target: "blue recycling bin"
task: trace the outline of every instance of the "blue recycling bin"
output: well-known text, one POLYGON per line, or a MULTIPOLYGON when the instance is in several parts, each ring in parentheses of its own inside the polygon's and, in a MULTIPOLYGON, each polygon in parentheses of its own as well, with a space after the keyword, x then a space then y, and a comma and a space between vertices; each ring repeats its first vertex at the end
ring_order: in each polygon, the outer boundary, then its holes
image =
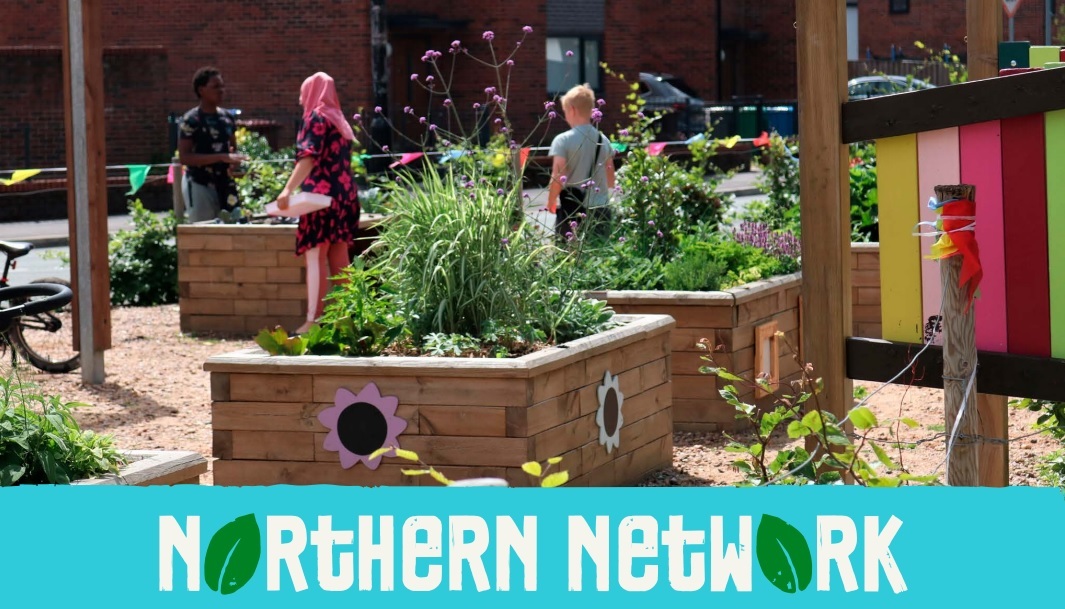
POLYGON ((782 137, 790 137, 797 134, 797 130, 795 112, 795 106, 790 106, 781 105, 779 106, 768 106, 763 109, 763 113, 766 130, 770 132, 775 131, 782 137))

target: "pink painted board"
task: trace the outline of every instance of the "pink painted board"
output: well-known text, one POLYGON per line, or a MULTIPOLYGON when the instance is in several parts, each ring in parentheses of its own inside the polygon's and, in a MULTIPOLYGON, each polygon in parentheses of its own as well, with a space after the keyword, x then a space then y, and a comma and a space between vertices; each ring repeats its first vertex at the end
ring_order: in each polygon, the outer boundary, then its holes
POLYGON ((976 214, 976 238, 984 274, 976 298, 975 308, 976 322, 976 344, 978 349, 996 352, 1007 352, 1007 321, 1002 158, 1000 121, 989 121, 960 127, 961 171, 961 183, 975 184, 976 214))
MULTIPOLYGON (((930 197, 934 196, 934 186, 960 183, 960 167, 959 131, 957 127, 918 133, 918 180, 919 184, 918 201, 920 220, 924 222, 935 222, 937 215, 927 204, 930 197)), ((942 297, 941 281, 938 261, 927 259, 936 238, 920 237, 922 280, 922 319, 925 335, 924 343, 932 336, 932 318, 940 314, 942 297)), ((942 332, 935 335, 933 344, 942 345, 942 332)), ((921 232, 929 232, 933 228, 926 226, 921 228, 921 232)))

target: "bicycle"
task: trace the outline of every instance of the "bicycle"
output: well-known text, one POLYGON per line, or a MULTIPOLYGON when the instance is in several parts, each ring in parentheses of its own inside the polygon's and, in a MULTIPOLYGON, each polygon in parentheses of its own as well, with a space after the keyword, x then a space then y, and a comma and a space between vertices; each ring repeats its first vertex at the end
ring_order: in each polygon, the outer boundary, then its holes
POLYGON ((59 278, 38 279, 23 285, 11 286, 8 275, 11 269, 15 268, 17 259, 26 255, 35 248, 32 243, 0 241, 0 252, 4 257, 4 266, 0 281, 0 335, 6 338, 1 347, 12 346, 12 363, 16 364, 19 351, 34 366, 42 371, 52 373, 65 373, 80 368, 80 354, 73 349, 73 295, 69 282, 59 278))

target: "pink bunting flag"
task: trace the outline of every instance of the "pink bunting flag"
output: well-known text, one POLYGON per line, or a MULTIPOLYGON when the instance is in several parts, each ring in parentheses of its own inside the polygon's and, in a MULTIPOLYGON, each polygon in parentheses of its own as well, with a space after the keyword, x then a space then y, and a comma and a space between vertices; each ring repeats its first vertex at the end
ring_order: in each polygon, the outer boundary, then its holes
POLYGON ((169 167, 168 171, 167 182, 169 184, 173 184, 174 180, 174 166, 172 163, 169 167))
POLYGON ((660 154, 667 145, 667 142, 656 142, 649 144, 647 149, 650 156, 656 156, 660 154))
POLYGON ((411 153, 404 153, 399 160, 393 163, 388 167, 394 168, 400 165, 406 165, 423 156, 423 152, 413 152, 411 153))

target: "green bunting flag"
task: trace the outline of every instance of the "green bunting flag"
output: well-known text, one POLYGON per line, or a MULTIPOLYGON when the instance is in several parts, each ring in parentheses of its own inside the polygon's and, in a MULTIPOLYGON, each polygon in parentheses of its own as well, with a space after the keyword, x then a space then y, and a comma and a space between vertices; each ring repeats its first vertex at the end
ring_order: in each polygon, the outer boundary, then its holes
POLYGON ((617 142, 612 142, 611 145, 616 152, 622 153, 627 150, 627 145, 623 143, 617 142))
POLYGON ((142 187, 146 180, 151 165, 128 165, 127 168, 129 172, 131 190, 126 193, 128 195, 133 195, 142 187))

